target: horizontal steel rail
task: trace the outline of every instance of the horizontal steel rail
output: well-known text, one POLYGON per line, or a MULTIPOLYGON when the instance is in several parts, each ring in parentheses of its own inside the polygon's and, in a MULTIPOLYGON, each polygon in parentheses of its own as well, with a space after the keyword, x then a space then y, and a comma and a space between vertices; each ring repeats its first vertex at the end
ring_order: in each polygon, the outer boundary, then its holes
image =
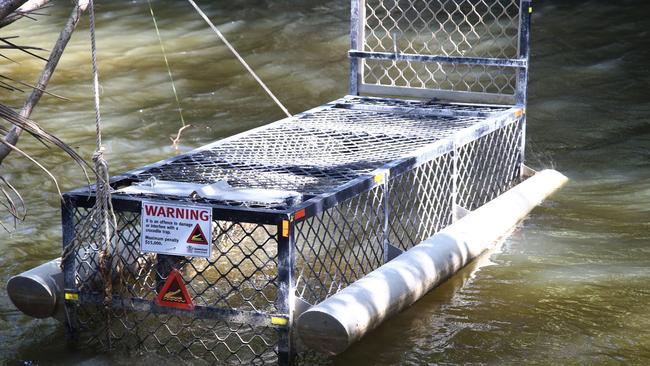
MULTIPOLYGON (((216 319, 228 322, 276 328, 286 328, 288 325, 281 325, 273 324, 272 319, 274 317, 288 318, 288 314, 272 314, 260 312, 246 311, 218 308, 198 305, 192 309, 191 316, 196 318, 207 319, 216 319)), ((160 314, 168 314, 180 316, 188 316, 187 310, 181 310, 169 307, 158 306, 152 301, 140 298, 126 298, 114 295, 112 300, 111 307, 115 309, 147 313, 160 314)), ((104 305, 104 295, 97 293, 86 293, 82 292, 78 294, 78 300, 67 300, 68 304, 93 305, 104 305)), ((72 290, 67 293, 75 293, 72 290)))
POLYGON ((471 103, 515 105, 515 95, 511 94, 502 94, 479 92, 456 91, 440 89, 416 88, 411 87, 391 86, 362 83, 358 86, 359 94, 384 95, 398 95, 404 97, 431 99, 435 99, 443 101, 471 103))
POLYGON ((349 50, 349 57, 354 58, 358 58, 380 60, 409 61, 418 62, 441 63, 490 66, 503 67, 528 68, 528 63, 527 59, 511 59, 489 58, 450 56, 429 55, 401 53, 379 52, 373 52, 354 50, 349 50))

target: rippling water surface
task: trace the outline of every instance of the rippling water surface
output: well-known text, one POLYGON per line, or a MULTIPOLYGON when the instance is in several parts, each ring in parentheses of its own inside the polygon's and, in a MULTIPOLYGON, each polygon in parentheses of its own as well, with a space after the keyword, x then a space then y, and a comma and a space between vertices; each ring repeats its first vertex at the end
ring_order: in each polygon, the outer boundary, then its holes
MULTIPOLYGON (((643 1, 548 1, 539 1, 534 15, 527 161, 535 167, 555 167, 572 178, 567 187, 535 211, 490 259, 493 265, 481 266, 475 263, 332 362, 337 365, 514 364, 650 364, 650 100, 647 95, 650 78, 649 6, 643 1)), ((292 112, 298 112, 343 95, 347 90, 348 1, 245 0, 233 2, 204 2, 206 11, 292 112)), ((98 9, 98 38, 105 140, 112 171, 116 173, 176 154, 169 141, 181 124, 146 2, 100 2, 98 9)), ((283 117, 184 1, 154 1, 154 5, 186 119, 192 126, 183 136, 180 152, 283 117)), ((29 162, 15 156, 2 166, 2 173, 23 191, 30 214, 13 234, 0 233, 0 361, 9 364, 145 364, 154 361, 148 358, 96 354, 67 348, 63 326, 52 320, 33 320, 18 313, 6 297, 5 284, 10 276, 60 255, 59 203, 53 184, 29 162)), ((45 96, 32 117, 89 157, 94 148, 94 118, 90 96, 88 31, 85 19, 65 54, 49 89, 73 100, 68 103, 45 96)), ((68 2, 59 2, 35 22, 25 20, 2 30, 3 35, 20 35, 20 43, 50 48, 68 13, 68 2)), ((84 184, 79 169, 56 150, 45 150, 26 137, 19 145, 46 163, 66 190, 84 184)), ((0 72, 25 81, 35 81, 43 63, 12 53, 18 64, 1 61, 0 72)), ((19 107, 25 95, 0 91, 3 102, 19 107)))

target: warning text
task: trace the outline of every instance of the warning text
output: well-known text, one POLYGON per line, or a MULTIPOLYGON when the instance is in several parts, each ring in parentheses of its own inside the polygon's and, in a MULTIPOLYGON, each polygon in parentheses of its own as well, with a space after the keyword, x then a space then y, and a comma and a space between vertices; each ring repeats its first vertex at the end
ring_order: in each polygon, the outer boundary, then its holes
POLYGON ((185 206, 156 202, 146 201, 142 203, 141 220, 141 251, 163 254, 182 256, 195 256, 209 258, 211 253, 212 212, 211 208, 198 206, 185 206))

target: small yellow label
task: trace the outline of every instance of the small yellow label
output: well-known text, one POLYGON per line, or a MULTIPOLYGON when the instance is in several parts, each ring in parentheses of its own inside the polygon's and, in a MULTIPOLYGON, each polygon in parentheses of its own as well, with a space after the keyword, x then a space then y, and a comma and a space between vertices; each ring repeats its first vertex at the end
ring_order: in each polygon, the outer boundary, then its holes
POLYGON ((516 113, 514 113, 516 118, 520 118, 523 114, 525 112, 521 109, 519 109, 514 112, 516 113))
POLYGON ((282 223, 282 236, 284 237, 288 237, 289 235, 289 221, 287 220, 283 220, 282 223))
POLYGON ((272 317, 271 319, 271 323, 274 325, 278 325, 283 326, 288 324, 288 319, 283 317, 272 317))
POLYGON ((374 176, 374 181, 375 183, 379 183, 383 181, 385 176, 385 174, 379 174, 374 176))
POLYGON ((64 296, 65 300, 74 301, 78 301, 79 299, 79 295, 74 293, 65 293, 64 296))

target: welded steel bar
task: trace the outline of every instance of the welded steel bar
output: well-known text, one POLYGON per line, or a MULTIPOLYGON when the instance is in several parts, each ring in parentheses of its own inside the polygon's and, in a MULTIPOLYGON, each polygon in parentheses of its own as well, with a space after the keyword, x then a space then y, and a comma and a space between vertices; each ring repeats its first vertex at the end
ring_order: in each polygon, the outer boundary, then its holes
MULTIPOLYGON (((77 316, 75 309, 76 303, 73 298, 65 294, 76 294, 78 290, 77 288, 76 279, 75 253, 70 252, 67 256, 62 257, 62 267, 64 275, 64 308, 66 331, 67 337, 72 340, 76 339, 78 335, 77 332, 78 325, 77 316)), ((61 202, 62 234, 62 240, 63 252, 66 253, 66 249, 70 250, 74 243, 76 233, 75 228, 74 203, 68 197, 64 196, 61 202)))
MULTIPOLYGON (((114 295, 110 306, 114 309, 145 313, 166 314, 180 316, 187 316, 190 314, 195 318, 204 319, 217 319, 221 321, 255 326, 277 328, 284 328, 284 326, 277 325, 272 323, 272 319, 276 314, 271 314, 262 312, 246 311, 231 309, 218 308, 210 306, 195 305, 190 313, 186 310, 169 307, 164 307, 156 305, 154 301, 140 298, 127 298, 116 295, 114 295)), ((104 295, 100 293, 81 293, 77 302, 80 305, 104 305, 104 295)))
POLYGON ((442 63, 455 64, 505 67, 526 68, 528 64, 528 60, 523 58, 516 59, 487 58, 452 56, 429 55, 401 53, 379 52, 357 51, 353 50, 349 51, 349 58, 355 58, 381 60, 406 61, 415 62, 442 63))
MULTIPOLYGON (((524 60, 528 64, 530 56, 530 32, 532 8, 532 0, 522 0, 520 7, 519 25, 518 54, 519 59, 524 60)), ((519 70, 517 74, 516 100, 516 104, 522 106, 526 106, 527 96, 528 75, 529 71, 527 67, 519 70)))
POLYGON ((295 270, 294 248, 295 244, 294 231, 294 221, 286 217, 277 224, 278 266, 278 286, 277 308, 280 314, 283 314, 284 327, 280 329, 280 335, 278 345, 278 359, 279 365, 290 365, 292 360, 294 351, 292 339, 293 318, 295 290, 295 284, 293 278, 293 274, 295 270))
MULTIPOLYGON (((360 18, 360 0, 351 0, 351 16, 350 39, 350 49, 355 50, 359 49, 360 42, 360 31, 365 20, 360 18)), ((350 82, 349 93, 352 95, 358 95, 358 86, 360 82, 359 78, 360 60, 357 58, 350 58, 350 82)))
POLYGON ((515 94, 507 94, 480 92, 419 88, 396 86, 392 86, 376 84, 361 84, 359 87, 359 94, 386 95, 399 95, 403 97, 407 97, 425 99, 431 99, 441 101, 458 102, 480 104, 490 104, 513 105, 515 100, 515 94))
MULTIPOLYGON (((518 45, 518 53, 519 57, 529 60, 530 56, 530 38, 531 18, 533 9, 531 0, 522 0, 520 8, 520 27, 518 45)), ((526 116, 527 114, 525 109, 527 102, 527 94, 529 70, 528 68, 524 69, 520 69, 517 74, 517 80, 516 103, 521 106, 524 106, 524 112, 522 118, 522 129, 520 147, 520 163, 523 167, 525 161, 526 129, 526 116)))

